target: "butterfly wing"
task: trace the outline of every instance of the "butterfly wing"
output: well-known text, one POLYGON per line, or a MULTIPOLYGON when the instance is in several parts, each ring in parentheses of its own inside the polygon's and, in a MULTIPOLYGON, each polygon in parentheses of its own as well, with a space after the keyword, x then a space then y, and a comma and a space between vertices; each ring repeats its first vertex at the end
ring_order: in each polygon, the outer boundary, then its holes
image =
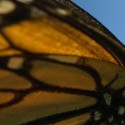
MULTIPOLYGON (((29 4, 27 4, 22 8, 28 12, 27 16, 23 16, 23 18, 14 18, 19 16, 17 11, 12 14, 17 16, 13 16, 9 14, 10 20, 7 15, 3 15, 4 19, 4 23, 1 23, 0 48, 0 54, 1 82, 0 86, 1 98, 0 110, 1 114, 0 120, 1 124, 11 125, 24 124, 82 124, 89 119, 91 112, 96 106, 96 90, 109 84, 114 78, 113 88, 120 88, 124 86, 124 59, 124 47, 119 42, 119 41, 106 31, 102 30, 104 27, 97 23, 92 23, 94 19, 88 15, 84 11, 80 13, 86 15, 83 20, 83 16, 78 16, 72 8, 77 8, 77 12, 82 10, 76 6, 72 2, 66 1, 37 0, 29 4), (97 29, 94 27, 98 24, 97 29), (6 99, 2 98, 6 95, 6 99), (15 21, 10 21, 11 18, 15 21), (77 16, 79 18, 73 18, 77 16)), ((22 7, 22 3, 18 2, 15 4, 22 7)))
MULTIPOLYGON (((95 91, 97 86, 95 82, 96 80, 92 74, 93 69, 98 73, 104 86, 105 86, 118 74, 119 76, 113 84, 115 88, 119 88, 123 87, 123 83, 125 76, 124 69, 115 64, 103 61, 99 61, 94 59, 80 58, 81 62, 77 62, 79 59, 76 61, 76 57, 72 57, 51 55, 51 59, 58 60, 59 63, 44 59, 45 60, 34 60, 28 61, 32 64, 32 68, 30 71, 31 78, 35 78, 36 81, 29 80, 27 76, 27 80, 31 86, 26 86, 26 82, 19 86, 21 81, 23 82, 23 78, 26 78, 25 74, 20 77, 20 73, 18 71, 14 71, 16 75, 9 74, 3 72, 2 74, 3 82, 1 82, 1 96, 4 95, 9 100, 1 99, 1 123, 8 124, 19 124, 23 123, 32 124, 72 124, 80 124, 85 122, 89 118, 91 113, 88 113, 94 109, 96 102, 94 96, 97 96, 95 91), (4 86, 4 84, 13 84, 15 83, 20 83, 15 86, 4 86), (12 104, 7 102, 14 99, 12 104), (88 66, 93 67, 89 69, 88 66), (81 68, 75 66, 77 65, 81 68), (60 62, 61 59, 62 65, 60 62), (71 65, 66 65, 69 64, 71 65)), ((12 65, 10 65, 9 69, 13 69, 12 65)), ((50 54, 48 58, 50 60, 50 54)))

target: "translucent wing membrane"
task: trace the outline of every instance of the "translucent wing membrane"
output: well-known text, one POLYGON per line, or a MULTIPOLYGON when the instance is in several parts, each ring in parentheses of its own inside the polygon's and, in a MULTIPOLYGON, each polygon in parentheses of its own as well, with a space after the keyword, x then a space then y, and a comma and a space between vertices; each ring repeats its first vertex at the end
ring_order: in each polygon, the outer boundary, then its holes
POLYGON ((41 17, 43 18, 39 18, 29 21, 25 21, 18 24, 9 26, 10 27, 5 27, 2 31, 5 37, 4 39, 9 40, 10 43, 15 45, 19 49, 26 50, 33 53, 44 53, 63 54, 72 55, 83 56, 101 59, 105 60, 109 60, 115 63, 118 63, 114 56, 106 50, 94 40, 85 34, 84 34, 76 29, 75 29, 69 25, 66 24, 57 19, 55 19, 51 17, 41 17), (48 45, 51 49, 48 50, 48 45), (96 51, 98 48, 99 52, 96 51), (21 31, 21 35, 20 33, 21 31), (32 41, 32 45, 31 43, 32 41))
MULTIPOLYGON (((12 72, 18 76, 11 75, 9 72, 2 72, 2 76, 1 82, 3 78, 3 83, 1 83, 1 96, 3 95, 10 98, 10 99, 2 101, 0 106, 2 115, 1 118, 1 122, 6 124, 6 116, 8 116, 9 123, 13 122, 18 123, 30 121, 37 119, 39 119, 33 123, 37 122, 43 124, 58 123, 57 121, 63 120, 69 118, 76 117, 76 123, 82 121, 78 119, 85 116, 83 114, 88 112, 94 110, 96 106, 96 99, 98 96, 98 89, 96 90, 95 88, 100 88, 100 84, 103 89, 118 73, 118 78, 113 83, 120 83, 113 87, 118 89, 122 88, 121 84, 123 84, 123 80, 121 80, 125 78, 125 73, 123 69, 114 64, 108 62, 104 62, 92 59, 71 57, 69 56, 62 56, 50 55, 46 56, 45 55, 41 56, 40 55, 38 60, 37 57, 31 58, 27 57, 27 59, 24 63, 24 67, 18 69, 13 68, 12 64, 8 67, 4 63, 2 66, 2 70, 8 70, 12 72), (20 83, 24 78, 30 82, 31 86, 27 86, 29 82, 22 83, 22 85, 20 88, 20 83), (11 84, 12 86, 4 87, 4 84, 11 84), (16 82, 18 82, 15 87, 12 85, 16 82), (29 69, 25 67, 25 63, 27 67, 31 67, 29 69), (105 70, 105 72, 102 71, 103 67, 105 70), (17 77, 20 76, 22 80, 17 77), (64 62, 65 60, 69 60, 69 61, 64 62), (11 80, 8 80, 10 76, 11 80), (76 116, 80 114, 80 117, 76 116), (73 58, 70 60, 68 58, 73 58), (17 111, 19 113, 17 116, 17 111), (6 81, 6 77, 8 78, 6 81), (79 62, 80 59, 80 64, 79 62), (57 109, 58 106, 58 111, 57 109)), ((12 59, 18 57, 10 57, 8 63, 13 63, 12 62, 12 59)), ((64 121, 64 123, 70 121, 70 118, 69 121, 64 121)), ((83 123, 85 120, 83 118, 83 123)))
POLYGON ((124 125, 125 120, 123 119, 124 115, 119 117, 121 105, 125 105, 124 96, 125 98, 125 88, 124 49, 122 45, 118 42, 116 38, 103 29, 104 27, 99 24, 98 22, 92 23, 92 20, 96 21, 96 20, 79 8, 70 1, 66 0, 57 1, 59 0, 52 1, 50 0, 36 0, 32 1, 28 0, 24 1, 22 0, 6 1, 2 0, 2 7, 0 7, 0 16, 1 20, 0 25, 0 124, 9 125, 15 125, 19 124, 28 125, 45 125, 47 124, 64 125, 70 124, 75 125, 100 125, 104 124, 109 125, 116 123, 119 125, 124 125), (110 116, 117 117, 118 114, 118 119, 114 120, 110 120, 110 116), (82 16, 76 15, 80 10, 82 16), (113 111, 117 109, 117 106, 119 114, 113 111), (75 14, 72 8, 77 9, 75 14), (117 103, 116 100, 124 100, 117 103), (82 18, 85 13, 85 17, 83 20, 82 18), (8 10, 6 10, 6 6, 8 6, 8 10), (101 29, 101 33, 97 30, 101 29), (94 28, 97 24, 97 29, 94 28), (106 116, 107 111, 109 115, 106 116))

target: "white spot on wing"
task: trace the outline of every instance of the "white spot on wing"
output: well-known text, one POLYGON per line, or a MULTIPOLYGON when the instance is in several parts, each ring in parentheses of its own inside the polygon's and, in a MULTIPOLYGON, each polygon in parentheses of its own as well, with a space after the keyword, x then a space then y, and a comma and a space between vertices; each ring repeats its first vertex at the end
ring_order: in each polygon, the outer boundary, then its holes
POLYGON ((0 14, 7 14, 15 10, 16 6, 14 3, 14 2, 7 0, 1 0, 0 3, 0 14))
POLYGON ((122 92, 123 97, 125 97, 125 90, 123 90, 123 94, 122 92))
POLYGON ((125 107, 124 106, 120 106, 118 110, 118 114, 121 115, 123 115, 125 112, 125 107))
POLYGON ((108 120, 110 123, 113 122, 113 116, 111 116, 108 120))
POLYGON ((110 94, 106 93, 105 92, 104 97, 105 101, 108 106, 112 105, 111 104, 111 102, 112 98, 110 94))
POLYGON ((10 59, 8 63, 8 67, 12 69, 18 69, 22 67, 24 60, 24 58, 18 57, 14 57, 10 58, 10 59))
POLYGON ((101 115, 103 115, 99 112, 97 110, 94 114, 94 120, 97 121, 101 119, 101 115))
POLYGON ((68 11, 64 9, 58 8, 56 10, 57 14, 58 13, 65 16, 66 15, 68 15, 68 11))
POLYGON ((125 123, 122 119, 121 121, 121 124, 124 125, 125 125, 125 123))

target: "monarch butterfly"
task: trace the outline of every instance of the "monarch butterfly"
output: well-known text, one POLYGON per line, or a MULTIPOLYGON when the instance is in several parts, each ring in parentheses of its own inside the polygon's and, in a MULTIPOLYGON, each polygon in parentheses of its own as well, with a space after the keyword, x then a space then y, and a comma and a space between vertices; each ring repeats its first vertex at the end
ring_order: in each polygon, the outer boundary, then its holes
POLYGON ((86 12, 70 1, 68 0, 1 0, 0 15, 0 95, 0 125, 45 125, 50 124, 61 125, 125 125, 125 68, 124 70, 125 62, 125 48, 108 30, 86 12))

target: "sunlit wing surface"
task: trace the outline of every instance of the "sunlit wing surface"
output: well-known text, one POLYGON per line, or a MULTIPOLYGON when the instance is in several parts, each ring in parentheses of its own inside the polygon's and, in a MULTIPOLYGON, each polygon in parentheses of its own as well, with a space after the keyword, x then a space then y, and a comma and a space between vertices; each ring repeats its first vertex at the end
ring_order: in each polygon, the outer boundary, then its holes
MULTIPOLYGON (((15 2, 9 1, 10 5, 7 2, 9 9, 13 12, 8 13, 4 8, 0 8, 1 23, 0 24, 0 124, 5 125, 16 125, 20 124, 27 125, 46 125, 50 124, 59 125, 95 125, 97 124, 102 125, 104 124, 109 125, 110 119, 109 121, 105 118, 103 123, 100 114, 95 111, 100 111, 104 116, 105 112, 99 109, 105 109, 107 105, 110 105, 110 100, 107 99, 111 93, 111 98, 121 100, 121 93, 124 93, 125 83, 125 72, 124 65, 125 57, 124 48, 115 37, 93 18, 88 14, 79 8, 70 1, 66 0, 56 0, 52 2, 51 0, 41 0, 27 1, 15 0, 15 2), (77 13, 80 12, 81 16, 77 13), (107 92, 109 95, 107 98, 107 92), (106 94, 106 99, 105 98, 105 92, 106 94), (6 14, 1 14, 3 12, 6 14)), ((115 123, 124 121, 121 116, 115 123)), ((116 106, 124 105, 122 101, 116 106)), ((111 104, 111 107, 115 108, 114 104, 111 104)), ((113 120, 110 122, 114 123, 113 120)))
MULTIPOLYGON (((121 61, 121 58, 123 61, 122 55, 120 54, 118 49, 114 47, 115 45, 111 47, 108 47, 112 41, 112 37, 107 37, 106 38, 107 34, 103 34, 99 32, 98 32, 96 28, 91 28, 86 22, 84 25, 83 21, 81 26, 80 23, 82 21, 78 21, 83 19, 79 18, 75 18, 78 20, 74 20, 73 16, 74 16, 71 10, 64 9, 64 7, 60 8, 54 2, 55 6, 56 7, 52 8, 50 7, 53 5, 47 2, 37 1, 36 3, 35 4, 40 8, 40 9, 35 9, 33 8, 31 12, 32 12, 31 16, 33 16, 33 19, 30 19, 15 23, 9 26, 5 26, 2 31, 6 35, 6 39, 1 36, 0 37, 0 42, 1 46, 0 49, 3 49, 8 47, 9 46, 7 40, 9 39, 15 46, 33 53, 46 53, 74 55, 85 57, 90 57, 102 60, 107 60, 116 63, 120 63, 120 65, 123 65, 121 61), (118 58, 118 53, 122 57, 118 58), (55 14, 57 18, 52 17, 55 14), (42 9, 38 6, 43 7, 44 11, 42 9), (49 11, 50 14, 46 13, 49 11), (36 4, 38 2, 39 6, 36 4), (71 20, 75 22, 68 21, 71 20), (50 48, 52 49, 48 49, 48 47, 50 48), (94 33, 92 32, 97 31, 94 33)), ((12 54, 12 51, 8 50, 4 52, 1 52, 1 55, 5 55, 5 53, 10 54, 8 55, 12 54)), ((13 52, 14 52, 19 50, 13 50, 13 52)), ((90 21, 92 20, 91 18, 90 21)))
MULTIPOLYGON (((103 60, 108 60, 112 62, 117 63, 117 62, 111 53, 110 53, 106 50, 94 40, 85 34, 72 27, 64 22, 61 21, 57 19, 55 19, 49 16, 44 16, 46 17, 42 17, 32 20, 24 21, 18 24, 12 25, 3 29, 3 31, 13 43, 16 46, 33 53, 45 53, 50 54, 48 53, 59 54, 63 54, 80 56, 85 57, 89 57, 98 59, 103 60), (49 47, 50 49, 47 48, 49 47)), ((6 44, 3 46, 4 47, 6 44)))

